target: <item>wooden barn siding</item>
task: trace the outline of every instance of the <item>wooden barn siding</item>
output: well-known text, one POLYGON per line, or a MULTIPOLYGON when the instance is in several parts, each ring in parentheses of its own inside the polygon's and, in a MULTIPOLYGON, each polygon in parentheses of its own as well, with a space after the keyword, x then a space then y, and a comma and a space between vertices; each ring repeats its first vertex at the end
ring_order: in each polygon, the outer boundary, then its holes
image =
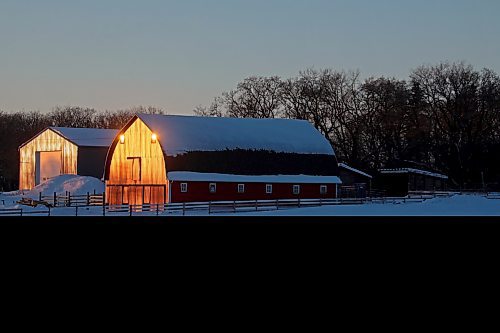
POLYGON ((35 185, 35 153, 38 151, 62 151, 62 156, 61 160, 62 166, 61 174, 77 174, 77 161, 78 147, 69 141, 65 139, 51 130, 46 130, 40 134, 21 148, 20 149, 20 172, 19 177, 20 181, 19 186, 20 189, 32 189, 35 185))
POLYGON ((301 174, 331 176, 338 176, 338 167, 335 155, 317 154, 281 153, 263 150, 255 150, 233 149, 234 150, 212 151, 197 151, 189 152, 175 156, 166 156, 167 171, 190 171, 194 172, 248 175, 285 174, 301 174))
MULTIPOLYGON (((159 141, 160 137, 156 143, 151 143, 151 138, 152 132, 139 118, 124 132, 125 140, 124 144, 117 143, 110 154, 111 158, 109 173, 109 177, 106 183, 106 196, 108 204, 121 204, 122 190, 120 187, 108 186, 113 184, 128 185, 153 184, 162 185, 166 185, 166 172, 163 154, 159 141), (131 172, 127 157, 141 157, 141 181, 132 181, 130 178, 131 172)), ((142 204, 142 197, 143 189, 141 185, 140 187, 131 187, 125 188, 126 193, 123 194, 129 196, 129 203, 134 204, 142 204)), ((162 203, 169 200, 165 197, 163 188, 159 187, 151 190, 151 203, 162 203)), ((114 140, 119 140, 119 136, 114 140)))
POLYGON ((174 181, 170 183, 171 202, 215 201, 250 200, 298 199, 299 198, 303 199, 324 198, 336 198, 336 184, 300 184, 300 194, 297 195, 293 194, 293 187, 296 183, 292 184, 278 183, 273 183, 273 190, 271 194, 266 194, 266 183, 245 183, 245 193, 237 193, 237 186, 240 183, 224 182, 216 182, 216 193, 210 193, 209 188, 209 182, 204 182, 174 181), (187 193, 182 193, 180 187, 180 183, 188 183, 188 189, 187 193), (320 185, 327 185, 327 194, 320 194, 320 185))

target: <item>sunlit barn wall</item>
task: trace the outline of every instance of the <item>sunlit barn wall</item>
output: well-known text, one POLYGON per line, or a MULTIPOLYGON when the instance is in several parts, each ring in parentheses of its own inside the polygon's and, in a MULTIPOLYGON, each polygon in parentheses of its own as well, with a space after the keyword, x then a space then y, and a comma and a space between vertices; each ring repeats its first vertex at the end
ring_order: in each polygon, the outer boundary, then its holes
POLYGON ((106 201, 110 204, 122 204, 122 197, 126 197, 124 201, 130 204, 143 204, 142 194, 144 190, 146 203, 159 203, 168 202, 167 180, 164 156, 159 142, 161 138, 158 138, 156 143, 151 142, 152 131, 138 118, 122 133, 124 136, 124 143, 120 143, 118 135, 108 154, 109 172, 106 183, 106 201), (141 161, 141 175, 140 180, 133 180, 130 160, 129 157, 140 157, 141 161), (146 185, 160 185, 166 187, 152 187, 146 185), (118 184, 124 186, 109 186, 118 184))
POLYGON ((20 189, 32 189, 35 185, 35 153, 38 151, 62 151, 61 164, 61 174, 77 174, 77 159, 78 147, 69 141, 65 139, 51 130, 47 129, 26 144, 20 148, 20 173, 19 177, 20 181, 19 186, 20 189))

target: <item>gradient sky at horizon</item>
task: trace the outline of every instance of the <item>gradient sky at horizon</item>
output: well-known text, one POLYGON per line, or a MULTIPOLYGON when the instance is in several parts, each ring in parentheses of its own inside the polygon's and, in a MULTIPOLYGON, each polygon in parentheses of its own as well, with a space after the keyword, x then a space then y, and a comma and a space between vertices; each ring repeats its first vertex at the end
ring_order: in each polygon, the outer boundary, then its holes
POLYGON ((195 105, 209 105, 215 96, 235 87, 238 82, 251 75, 292 77, 307 68, 359 69, 363 78, 379 75, 406 79, 412 69, 424 64, 434 64, 444 60, 469 62, 477 69, 486 67, 500 73, 500 0, 246 0, 164 0, 0 0, 0 111, 34 110, 49 111, 56 105, 74 105, 112 110, 140 105, 150 105, 163 108, 171 114, 191 114, 195 105))

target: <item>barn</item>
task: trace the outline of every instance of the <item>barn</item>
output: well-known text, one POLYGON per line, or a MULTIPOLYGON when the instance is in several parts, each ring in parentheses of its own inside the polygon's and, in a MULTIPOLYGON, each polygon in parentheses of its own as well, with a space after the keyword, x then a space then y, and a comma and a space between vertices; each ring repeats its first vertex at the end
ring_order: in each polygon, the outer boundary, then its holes
POLYGON ((75 174, 95 177, 101 179, 103 175, 105 159, 110 145, 116 136, 119 130, 109 129, 77 128, 59 127, 48 127, 23 144, 19 148, 20 159, 19 180, 19 189, 28 190, 48 179, 61 174, 75 174))
POLYGON ((133 117, 117 136, 110 147, 105 165, 106 201, 110 204, 137 204, 202 201, 275 199, 290 198, 336 198, 339 183, 337 159, 330 144, 309 122, 302 120, 235 118, 139 114, 133 117))
POLYGON ((339 175, 342 182, 341 191, 341 197, 366 197, 369 193, 371 188, 371 184, 372 176, 358 169, 352 167, 344 163, 338 163, 339 169, 339 175))

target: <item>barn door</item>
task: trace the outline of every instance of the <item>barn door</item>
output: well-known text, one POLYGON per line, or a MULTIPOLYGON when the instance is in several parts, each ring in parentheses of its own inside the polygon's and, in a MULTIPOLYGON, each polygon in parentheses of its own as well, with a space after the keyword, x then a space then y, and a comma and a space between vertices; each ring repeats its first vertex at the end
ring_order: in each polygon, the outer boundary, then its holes
POLYGON ((49 151, 45 152, 41 151, 35 153, 35 186, 49 179, 61 174, 62 159, 61 158, 61 151, 49 151))

